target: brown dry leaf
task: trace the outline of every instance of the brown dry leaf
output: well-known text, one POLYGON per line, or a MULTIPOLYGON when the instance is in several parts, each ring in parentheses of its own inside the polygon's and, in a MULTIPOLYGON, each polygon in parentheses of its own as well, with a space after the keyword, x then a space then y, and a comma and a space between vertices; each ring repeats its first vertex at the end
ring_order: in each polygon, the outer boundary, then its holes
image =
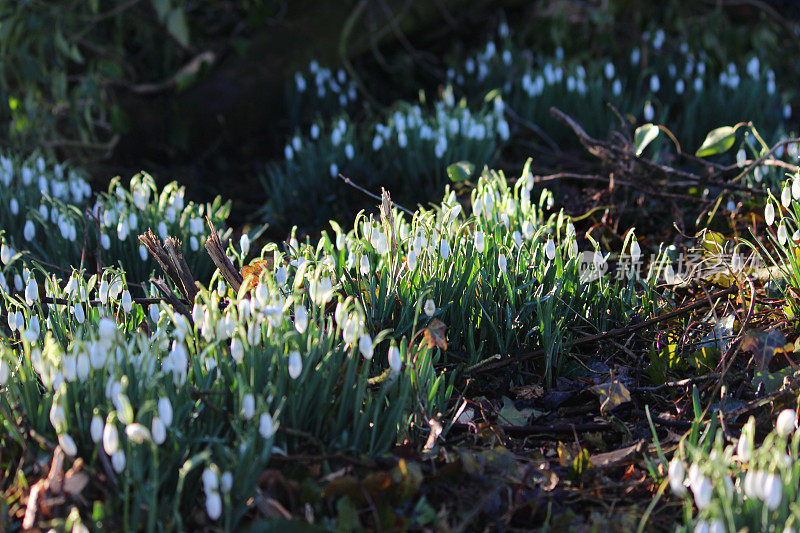
POLYGON ((423 449, 428 450, 432 449, 443 430, 443 427, 439 421, 434 418, 428 419, 428 422, 431 430, 423 449))
POLYGON ((82 470, 83 462, 79 457, 70 469, 65 474, 63 484, 63 491, 68 494, 73 496, 78 495, 84 490, 89 481, 89 477, 82 470))
POLYGON ((544 396, 544 388, 538 384, 531 384, 512 388, 511 391, 518 400, 532 400, 538 399, 544 396))
POLYGON ((588 390, 597 395, 600 401, 600 412, 604 415, 618 406, 631 401, 631 396, 629 390, 618 379, 591 387, 588 390))
POLYGON ((447 351, 446 331, 447 327, 444 323, 437 319, 432 319, 423 332, 424 341, 425 341, 429 348, 438 347, 444 351, 447 351))
POLYGON ((272 272, 274 265, 274 261, 270 256, 266 259, 262 260, 255 260, 249 265, 242 266, 241 274, 242 278, 248 281, 248 290, 257 287, 260 275, 264 270, 272 272))

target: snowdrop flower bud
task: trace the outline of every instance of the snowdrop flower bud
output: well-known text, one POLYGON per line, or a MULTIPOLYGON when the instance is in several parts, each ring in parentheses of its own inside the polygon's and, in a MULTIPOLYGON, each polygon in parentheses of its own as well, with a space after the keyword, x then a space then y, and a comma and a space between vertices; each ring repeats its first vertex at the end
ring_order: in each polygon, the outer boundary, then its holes
POLYGON ((24 226, 23 231, 23 235, 26 241, 31 241, 35 236, 35 228, 33 223, 31 220, 27 220, 24 226))
POLYGON ((107 280, 103 279, 100 284, 99 289, 99 299, 101 303, 106 304, 108 300, 109 294, 109 284, 107 280))
POLYGON ((77 447, 72 437, 67 434, 59 434, 58 439, 59 445, 64 452, 68 456, 73 457, 77 455, 77 447))
POLYGON ((60 432, 64 427, 66 423, 66 416, 63 407, 58 403, 54 402, 51 407, 49 413, 49 417, 50 421, 56 432, 60 432))
POLYGON ((231 357, 237 364, 243 362, 244 350, 244 346, 242 342, 238 336, 234 336, 231 341, 230 350, 231 348, 231 357))
POLYGON ((410 250, 407 257, 406 262, 409 270, 412 271, 416 269, 418 263, 417 258, 417 254, 412 250, 410 250))
POLYGON ((778 225, 777 237, 780 245, 785 245, 788 239, 788 235, 785 224, 782 222, 778 225))
POLYGON ((29 306, 33 305, 33 302, 39 300, 39 294, 38 285, 33 275, 31 275, 28 279, 25 289, 25 293, 24 294, 26 302, 29 306))
POLYGON ((220 487, 223 493, 228 493, 231 491, 233 484, 233 476, 231 472, 226 471, 221 474, 220 479, 220 487))
POLYGON ((773 224, 775 217, 775 212, 773 204, 769 201, 765 207, 764 215, 767 226, 771 226, 773 224))
POLYGON ((115 424, 111 420, 107 420, 103 430, 102 438, 103 442, 103 447, 107 455, 112 456, 119 450, 119 435, 115 424))
POLYGON ((359 339, 359 350, 364 358, 369 360, 373 358, 374 351, 372 338, 367 334, 363 334, 359 339))
POLYGON ((240 246, 242 257, 246 257, 248 255, 250 248, 250 240, 249 236, 244 232, 240 238, 240 246))
POLYGON ((692 486, 695 502, 699 510, 705 509, 709 505, 713 491, 713 483, 707 476, 701 476, 692 486))
POLYGON ((104 250, 108 250, 109 249, 111 245, 110 238, 106 233, 102 233, 100 237, 100 242, 101 246, 104 250))
POLYGON ((0 247, 0 260, 4 264, 8 264, 14 254, 14 250, 11 248, 4 242, 0 247))
POLYGON ((439 251, 441 256, 443 260, 445 260, 449 257, 450 253, 450 249, 448 240, 442 239, 440 245, 439 251))
POLYGON ((152 437, 153 441, 156 445, 160 445, 164 443, 166 439, 166 427, 164 423, 159 416, 155 416, 152 421, 151 430, 152 437))
POLYGON ((120 474, 125 468, 125 464, 126 464, 124 452, 120 450, 115 452, 111 457, 112 466, 115 472, 120 474))
POLYGON ((678 457, 674 457, 669 464, 668 471, 669 483, 672 490, 677 496, 683 496, 686 492, 686 486, 684 485, 685 475, 685 469, 682 461, 678 457))
POLYGON ((149 431, 146 427, 139 423, 131 423, 126 426, 126 434, 129 440, 137 444, 142 444, 152 438, 149 431))
POLYGON ((122 292, 121 304, 124 312, 126 313, 130 313, 132 306, 132 298, 128 290, 122 292))
MULTIPOLYGON (((791 190, 793 199, 798 200, 800 200, 800 178, 796 178, 792 180, 791 190)), ((792 145, 795 146, 797 145, 792 145)))
POLYGON ((94 414, 91 421, 90 426, 90 434, 91 438, 94 443, 99 443, 102 438, 103 434, 104 426, 103 421, 98 414, 94 414))
POLYGON ((429 299, 425 302, 424 306, 424 310, 425 314, 429 317, 432 317, 436 310, 436 306, 433 300, 429 299))
POLYGON ((554 242, 552 239, 548 239, 544 249, 545 249, 545 253, 547 258, 552 261, 555 257, 556 253, 556 247, 554 242))
POLYGON ((268 439, 274 436, 276 430, 272 416, 268 413, 262 413, 259 420, 259 432, 264 439, 268 439))
POLYGON ((204 491, 207 495, 210 491, 211 492, 217 491, 219 487, 219 481, 217 473, 214 468, 208 467, 202 472, 201 479, 204 491))
POLYGON ((792 187, 787 184, 782 190, 781 201, 783 207, 787 207, 790 205, 792 198, 792 187))
POLYGON ((246 420, 250 420, 253 418, 255 411, 255 397, 250 393, 248 393, 243 396, 242 403, 242 412, 243 416, 246 420))
POLYGON ((220 495, 217 491, 213 491, 206 494, 206 510, 209 517, 213 522, 219 519, 222 513, 222 501, 220 495))
POLYGON ((302 334, 306 331, 308 324, 308 313, 306 307, 302 305, 296 305, 295 308, 295 315, 294 326, 298 333, 302 334))
POLYGON ((401 354, 399 348, 393 345, 389 348, 388 355, 388 359, 389 365, 393 373, 397 374, 400 370, 402 365, 401 354))
POLYGON ((499 254, 498 259, 498 266, 501 272, 506 273, 507 269, 507 259, 505 255, 503 254, 499 254))
POLYGON ((298 351, 293 351, 289 354, 288 361, 288 371, 290 376, 293 380, 298 378, 302 372, 303 365, 301 356, 298 351))
POLYGON ((763 476, 761 494, 764 502, 768 508, 768 509, 773 510, 777 509, 781 502, 782 498, 782 488, 783 484, 779 475, 773 474, 767 474, 763 476))
POLYGON ((797 423, 797 417, 795 411, 791 409, 783 409, 777 417, 776 426, 776 432, 783 437, 787 437, 791 435, 795 428, 797 423))
POLYGON ((99 323, 99 330, 100 338, 106 340, 113 339, 117 332, 117 327, 113 320, 106 318, 102 318, 99 323))
POLYGON ((485 240, 484 233, 479 230, 475 232, 474 241, 475 247, 478 253, 483 253, 485 249, 485 240))
POLYGON ((160 316, 160 310, 158 305, 156 304, 150 304, 148 308, 149 314, 150 317, 153 322, 157 323, 160 316))

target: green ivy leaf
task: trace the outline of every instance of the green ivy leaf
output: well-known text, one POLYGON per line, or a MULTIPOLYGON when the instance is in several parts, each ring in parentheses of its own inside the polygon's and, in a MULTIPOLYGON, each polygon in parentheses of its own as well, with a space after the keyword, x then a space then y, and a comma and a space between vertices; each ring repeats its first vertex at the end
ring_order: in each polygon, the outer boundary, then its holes
POLYGON ((450 180, 454 182, 461 182, 470 180, 475 170, 475 165, 468 161, 461 161, 447 166, 447 174, 450 180))
POLYGON ((701 157, 706 157, 722 153, 728 150, 734 145, 736 128, 728 126, 724 126, 713 130, 708 134, 701 146, 696 152, 696 156, 701 157))
POLYGON ((637 128, 634 135, 634 142, 636 150, 635 155, 639 157, 647 146, 658 137, 660 130, 657 126, 651 123, 647 123, 637 128))

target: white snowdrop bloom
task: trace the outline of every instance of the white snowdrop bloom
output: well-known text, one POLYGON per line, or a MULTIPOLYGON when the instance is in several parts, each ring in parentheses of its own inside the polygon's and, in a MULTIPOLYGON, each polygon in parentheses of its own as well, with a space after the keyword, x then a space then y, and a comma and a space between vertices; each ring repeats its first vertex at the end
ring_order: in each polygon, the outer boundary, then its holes
POLYGON ((244 346, 242 342, 238 336, 234 336, 231 341, 230 347, 232 359, 237 363, 241 363, 243 361, 244 351, 244 346))
POLYGON ((157 323, 159 319, 160 315, 160 310, 158 305, 156 304, 151 304, 148 306, 148 310, 150 318, 153 322, 157 323))
POLYGON ((775 215, 775 210, 773 204, 770 202, 768 202, 765 207, 764 215, 766 224, 770 226, 774 223, 775 215))
POLYGON ((782 222, 778 224, 777 236, 778 240, 781 245, 785 245, 787 241, 788 236, 785 224, 782 222))
POLYGON ((71 436, 67 434, 59 434, 58 439, 59 445, 66 455, 70 457, 75 457, 78 451, 75 443, 71 436))
POLYGON ((553 239, 548 239, 547 243, 546 243, 544 248, 546 256, 551 262, 555 258, 556 254, 556 247, 553 239))
POLYGON ((28 327, 25 331, 25 335, 27 339, 31 342, 35 341, 39 337, 40 331, 40 325, 39 320, 37 316, 32 316, 29 322, 28 327))
POLYGON ((172 405, 169 399, 165 397, 158 398, 157 407, 158 415, 164 424, 164 425, 168 427, 172 424, 173 418, 173 410, 172 405))
POLYGON ((609 62, 608 61, 605 65, 604 70, 605 77, 609 80, 613 79, 615 74, 615 68, 613 63, 609 62))
POLYGON ((11 211, 13 215, 17 215, 19 212, 19 203, 17 199, 18 198, 12 198, 9 205, 11 211))
POLYGON ((221 473, 220 480, 220 487, 223 493, 229 493, 233 486, 233 474, 228 471, 221 473))
POLYGON ((349 143, 345 145, 345 155, 348 160, 352 160, 354 157, 355 153, 354 148, 352 144, 349 143))
POLYGON ((510 137, 510 130, 507 120, 501 119, 497 125, 497 131, 500 137, 503 141, 507 141, 510 137))
POLYGON ((299 351, 293 351, 289 353, 288 360, 288 371, 290 378, 294 380, 298 378, 302 372, 303 367, 302 358, 299 351))
POLYGON ((250 248, 250 240, 249 236, 245 233, 243 233, 240 238, 240 246, 241 254, 243 258, 247 256, 249 252, 250 248))
POLYGON ((370 273, 370 265, 369 260, 366 254, 362 254, 360 258, 359 264, 360 268, 360 273, 365 276, 370 273))
POLYGON ((315 140, 319 138, 320 133, 320 129, 318 125, 319 124, 314 123, 310 128, 310 137, 315 140))
POLYGON ((125 469, 126 461, 124 452, 121 450, 119 450, 111 456, 111 460, 112 466, 115 472, 119 474, 125 469))
POLYGON ((373 139, 372 144, 373 151, 377 151, 380 150, 383 144, 383 138, 379 135, 375 135, 373 139))
POLYGON ((337 177, 339 173, 338 165, 335 163, 331 163, 329 169, 330 176, 333 178, 337 177))
POLYGON ((101 247, 105 250, 106 250, 110 249, 111 244, 110 237, 105 233, 101 233, 100 240, 101 247))
POLYGON ((16 317, 17 313, 15 312, 9 312, 7 318, 8 325, 10 329, 12 332, 17 330, 17 319, 16 317))
POLYGON ((776 432, 783 437, 787 437, 792 434, 797 424, 797 417, 795 411, 792 409, 784 409, 779 414, 776 421, 776 432))
POLYGON ((103 420, 99 415, 95 414, 92 418, 90 425, 90 434, 91 438, 94 443, 99 443, 103 436, 104 426, 103 420))
POLYGON ((726 205, 726 210, 731 213, 733 213, 736 209, 736 205, 732 199, 729 199, 726 205))
POLYGON ((781 203, 783 207, 787 207, 791 204, 792 196, 791 186, 787 184, 783 187, 781 197, 781 203))
MULTIPOLYGON (((715 519, 708 525, 708 533, 726 533, 727 530, 723 522, 719 519, 715 519)), ((724 479, 729 480, 727 477, 724 479)))
MULTIPOLYGON (((515 230, 512 234, 512 239, 514 243, 514 244, 517 248, 521 248, 522 246, 522 237, 521 233, 517 230, 515 230)), ((504 216, 506 216, 505 213, 504 216)))
POLYGON ((260 435, 266 439, 270 439, 274 435, 276 430, 272 416, 268 413, 262 413, 259 420, 259 431, 260 435))
POLYGON ((19 292, 23 290, 23 281, 22 276, 21 278, 19 274, 15 274, 14 277, 14 282, 15 290, 19 292))
POLYGON ((113 339, 118 331, 115 322, 109 318, 105 317, 100 320, 98 327, 100 338, 106 340, 113 339))
POLYGON ((166 426, 162 420, 159 416, 154 416, 151 425, 151 433, 153 442, 157 445, 160 445, 164 443, 166 439, 166 426))
POLYGON ((800 178, 794 178, 792 181, 791 190, 793 199, 798 200, 800 200, 800 178))
POLYGON ((682 79, 678 79, 675 84, 675 92, 679 95, 683 95, 685 91, 685 81, 682 79))
POLYGON ((126 240, 129 234, 130 230, 127 224, 125 219, 120 219, 120 220, 117 226, 117 233, 118 239, 122 241, 126 240))
POLYGON ((299 136, 295 135, 292 139, 292 148, 296 151, 300 151, 302 147, 302 142, 299 136))
POLYGON ((133 212, 129 214, 128 219, 128 226, 130 231, 135 231, 138 225, 138 219, 137 214, 133 212))
POLYGON ((62 406, 58 403, 52 403, 49 413, 49 418, 52 425, 56 432, 59 432, 63 430, 66 423, 66 415, 62 406))
POLYGON ((446 239, 442 239, 440 243, 439 252, 443 260, 447 260, 450 255, 450 248, 449 243, 446 239))
POLYGON ((4 242, 0 247, 0 260, 4 264, 8 264, 15 253, 13 249, 4 242))
POLYGON ((388 362, 392 372, 396 374, 400 371, 402 364, 400 349, 397 346, 393 345, 388 349, 388 362))
POLYGON ((783 484, 780 476, 775 474, 764 474, 762 481, 761 496, 768 509, 773 510, 777 509, 781 502, 782 498, 782 492, 783 484))
POLYGON ((653 74, 650 79, 650 88, 651 92, 656 93, 660 90, 660 80, 658 76, 654 74, 653 74))
POLYGON ((620 96, 622 92, 622 85, 621 80, 617 79, 613 82, 612 87, 612 91, 615 97, 616 96, 620 96))
POLYGON ((790 104, 786 103, 783 108, 783 116, 784 120, 788 120, 791 118, 792 114, 792 108, 790 104))
POLYGON ((114 278, 109 283, 108 297, 112 300, 116 300, 118 296, 119 296, 123 289, 122 280, 119 278, 114 278))
POLYGON ((247 420, 251 420, 254 416, 255 412, 255 399, 252 393, 248 393, 243 396, 242 401, 242 413, 243 417, 247 420))
POLYGON ((707 476, 702 476, 692 485, 692 489, 694 496, 695 503, 700 510, 705 509, 710 503, 713 492, 713 483, 707 476))
POLYGON ((645 105, 643 109, 643 116, 646 121, 650 122, 654 119, 655 115, 655 111, 652 104, 649 100, 645 105))
MULTIPOLYGON (((38 209, 39 214, 41 215, 43 220, 47 220, 50 213, 46 205, 42 204, 41 204, 38 209)), ((54 212, 55 214, 55 209, 54 212)))
POLYGON ((369 334, 363 334, 359 339, 358 346, 360 352, 364 358, 369 360, 372 359, 374 352, 373 341, 369 334))
POLYGON ((675 273, 673 268, 671 264, 667 264, 664 270, 664 279, 667 284, 671 285, 675 283, 675 273))
POLYGON ((212 521, 216 521, 221 517, 222 511, 222 500, 220 494, 216 491, 206 492, 206 511, 208 516, 212 521))
POLYGON ((498 266, 501 272, 506 273, 507 269, 507 259, 505 255, 503 254, 499 254, 498 259, 498 266))
POLYGON ((631 64, 635 66, 639 64, 641 53, 640 49, 636 48, 634 48, 631 53, 630 60, 631 64))
POLYGON ((432 317, 436 310, 436 306, 433 300, 431 299, 427 299, 424 305, 424 310, 425 314, 429 317, 432 317))
POLYGON ((128 290, 124 290, 122 294, 121 303, 122 308, 125 313, 130 313, 132 306, 133 301, 131 296, 128 290))
POLYGON ((162 240, 166 239, 168 236, 168 229, 166 224, 164 221, 160 221, 157 226, 157 229, 158 233, 162 240))
POLYGON ((308 312, 305 306, 301 305, 297 305, 295 308, 295 315, 294 326, 297 331, 301 334, 305 333, 308 325, 308 312))
POLYGON ((6 361, 0 358, 0 386, 5 386, 8 381, 10 371, 8 365, 6 361))
POLYGON ((412 250, 410 250, 407 256, 406 261, 407 266, 410 271, 414 271, 416 269, 418 262, 417 258, 417 254, 412 250))
POLYGON ((62 358, 62 374, 66 382, 73 382, 77 376, 76 359, 74 355, 65 354, 62 358))
POLYGON ((674 457, 669 463, 668 472, 669 483, 673 493, 679 496, 683 496, 686 492, 686 486, 684 485, 685 475, 685 469, 682 461, 678 457, 674 457))
POLYGON ((34 276, 30 276, 26 282, 24 295, 27 305, 32 306, 33 302, 39 300, 39 288, 34 276))
POLYGON ((383 232, 378 231, 373 233, 371 241, 373 246, 378 254, 383 255, 389 252, 389 248, 386 236, 383 232))
POLYGON ((24 226, 23 231, 23 235, 26 241, 31 241, 35 236, 35 226, 31 220, 27 220, 24 226))
POLYGON ((139 423, 129 423, 126 427, 126 434, 128 439, 133 442, 137 444, 142 444, 152 439, 150 432, 146 427, 139 423))
POLYGON ((703 90, 704 83, 702 79, 702 78, 697 77, 699 78, 695 78, 693 85, 694 86, 694 90, 699 93, 703 90))
POLYGON ((710 533, 709 524, 707 521, 703 520, 699 520, 696 524, 693 530, 693 533, 710 533))
POLYGON ((107 455, 112 456, 119 450, 119 438, 118 431, 115 424, 112 422, 106 422, 102 433, 103 447, 107 455))
POLYGON ((217 491, 219 487, 219 479, 216 471, 216 467, 212 464, 213 468, 209 467, 205 468, 201 475, 201 480, 203 487, 204 492, 207 494, 210 492, 217 491))
POLYGON ((533 238, 534 234, 534 227, 532 223, 527 219, 522 226, 522 233, 525 239, 529 240, 533 238))
POLYGON ((633 240, 630 246, 630 254, 631 260, 634 264, 638 262, 641 257, 641 249, 637 240, 633 240))

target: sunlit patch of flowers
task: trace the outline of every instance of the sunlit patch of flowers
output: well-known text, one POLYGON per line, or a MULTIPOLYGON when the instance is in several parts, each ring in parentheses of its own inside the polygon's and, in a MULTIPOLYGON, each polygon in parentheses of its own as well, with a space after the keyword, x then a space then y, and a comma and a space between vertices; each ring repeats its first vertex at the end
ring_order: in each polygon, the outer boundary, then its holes
POLYGON ((313 120, 322 120, 329 119, 342 112, 347 112, 358 100, 356 85, 342 68, 335 70, 322 66, 316 61, 310 61, 307 71, 297 71, 289 82, 286 92, 287 105, 286 109, 291 124, 296 127, 306 124, 313 120))
POLYGON ((754 444, 756 420, 751 417, 743 428, 736 444, 727 444, 722 431, 718 431, 713 441, 697 447, 686 444, 680 447, 668 468, 668 482, 673 494, 684 499, 684 524, 681 530, 698 532, 751 531, 794 531, 800 527, 800 499, 797 494, 800 483, 800 469, 797 465, 797 458, 800 451, 800 433, 796 432, 797 416, 795 411, 787 409, 778 414, 774 428, 759 447, 754 444))

